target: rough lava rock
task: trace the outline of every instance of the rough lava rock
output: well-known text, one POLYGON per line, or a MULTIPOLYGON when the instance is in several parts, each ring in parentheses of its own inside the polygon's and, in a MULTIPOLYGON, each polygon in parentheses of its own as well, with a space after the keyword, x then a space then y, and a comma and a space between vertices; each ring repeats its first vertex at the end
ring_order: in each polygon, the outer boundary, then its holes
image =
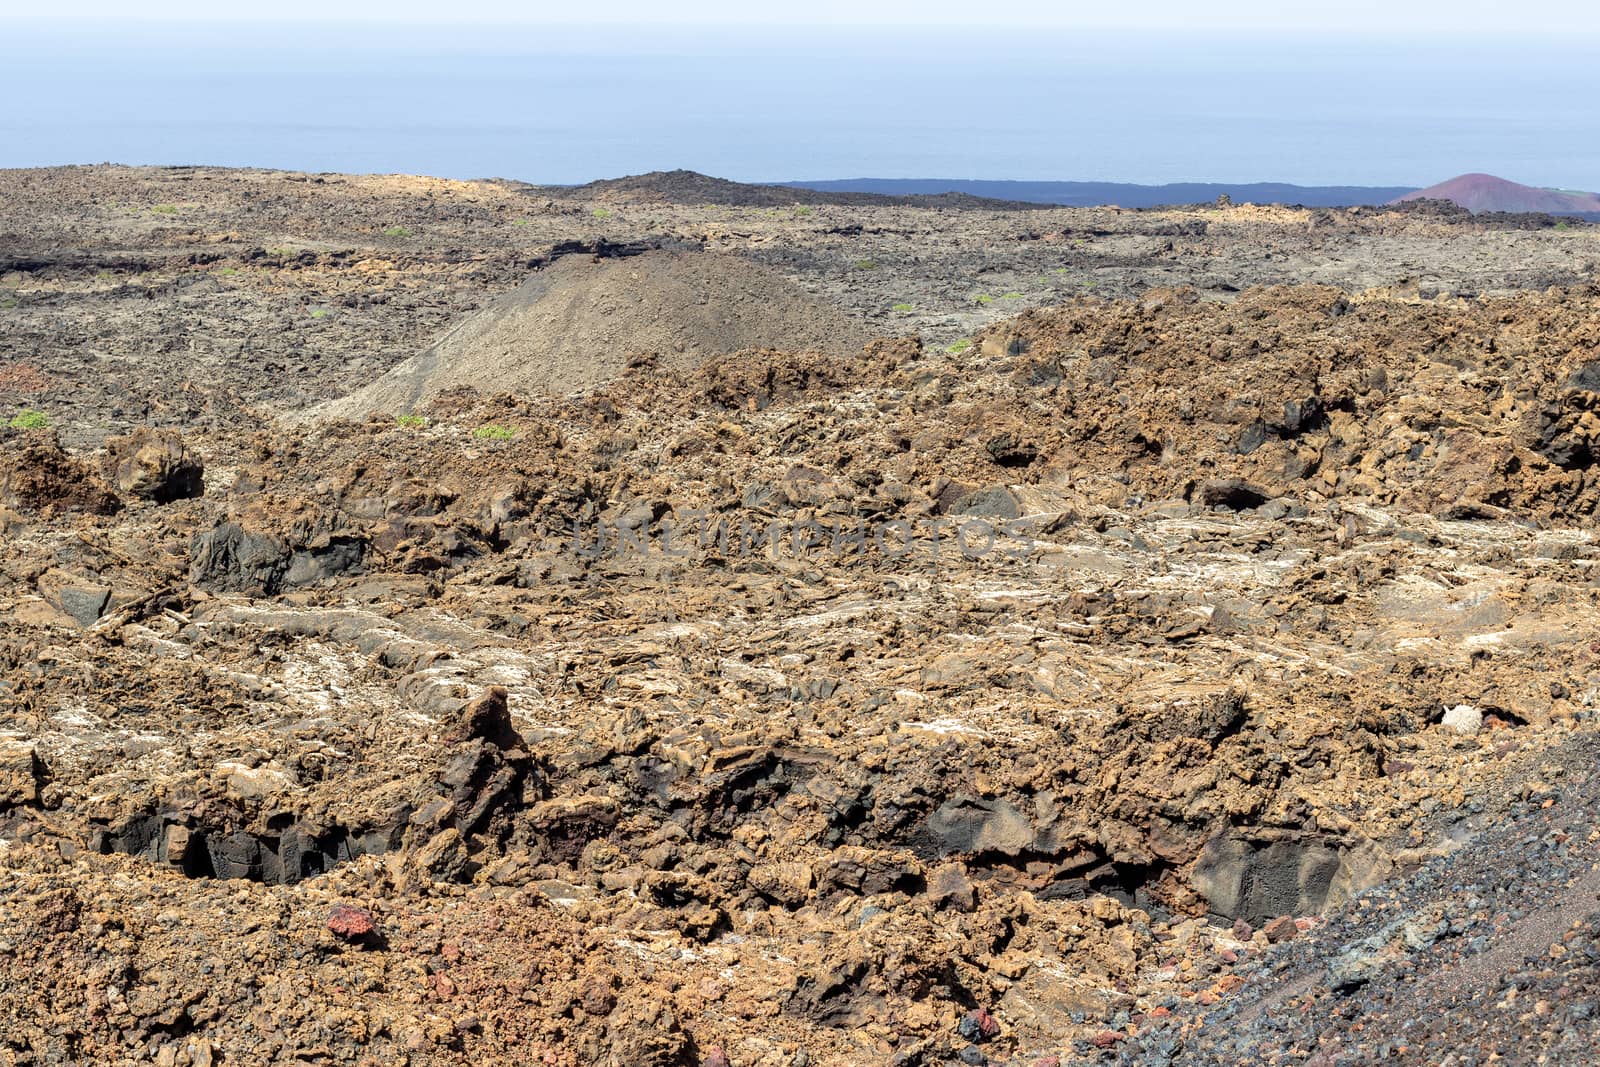
POLYGON ((175 431, 141 428, 130 435, 108 440, 105 467, 108 481, 124 496, 164 503, 201 496, 204 490, 204 466, 202 460, 186 448, 181 435, 175 431))
POLYGON ((329 931, 341 939, 353 943, 365 941, 376 933, 376 925, 372 915, 368 910, 354 905, 338 904, 329 913, 326 925, 329 931))

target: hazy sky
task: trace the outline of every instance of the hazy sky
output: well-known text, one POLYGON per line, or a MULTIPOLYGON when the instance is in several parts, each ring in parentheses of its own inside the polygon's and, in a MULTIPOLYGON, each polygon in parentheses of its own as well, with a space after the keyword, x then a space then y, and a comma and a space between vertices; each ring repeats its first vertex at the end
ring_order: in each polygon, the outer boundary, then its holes
POLYGON ((1339 22, 1319 30, 1307 4, 1276 1, 1100 0, 1093 9, 1143 21, 1134 31, 1065 20, 1075 9, 1029 0, 1002 5, 963 0, 807 0, 781 10, 857 20, 851 25, 750 25, 754 7, 725 0, 596 0, 550 8, 496 0, 269 0, 265 3, 169 0, 0 0, 0 70, 11 76, 0 118, 0 167, 107 161, 156 164, 197 163, 569 182, 680 166, 741 180, 875 176, 1160 182, 1281 180, 1307 184, 1423 186, 1466 171, 1485 171, 1532 184, 1600 190, 1600 9, 1540 0, 1349 0, 1317 7, 1339 22), (536 22, 548 11, 613 19, 599 28, 536 22), (997 28, 948 28, 973 12, 1011 20, 997 28), (70 21, 19 21, 22 11, 76 15, 70 21), (279 23, 238 21, 254 12, 279 23))
POLYGON ((343 0, 274 0, 270 5, 220 4, 213 0, 144 0, 134 8, 124 0, 11 0, 3 6, 12 14, 50 17, 205 20, 290 19, 472 23, 583 23, 606 22, 745 25, 750 24, 1105 26, 1182 29, 1232 28, 1269 30, 1332 29, 1385 35, 1400 31, 1426 30, 1477 34, 1513 31, 1561 36, 1575 32, 1600 32, 1600 8, 1590 0, 1359 0, 1314 5, 1272 0, 1239 0, 1204 4, 1194 0, 1143 0, 1133 3, 1073 0, 1018 0, 1002 5, 960 0, 810 0, 803 4, 768 5, 742 0, 605 0, 587 5, 519 0, 343 0))

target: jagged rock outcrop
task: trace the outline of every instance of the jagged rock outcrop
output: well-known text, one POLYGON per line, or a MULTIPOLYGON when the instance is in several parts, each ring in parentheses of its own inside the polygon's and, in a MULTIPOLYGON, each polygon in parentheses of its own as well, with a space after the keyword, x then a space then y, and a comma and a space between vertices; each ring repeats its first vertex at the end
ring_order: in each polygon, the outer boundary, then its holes
POLYGON ((204 490, 204 466, 202 460, 186 448, 181 434, 171 431, 142 428, 129 435, 108 440, 105 467, 106 479, 122 496, 164 503, 201 496, 204 490))

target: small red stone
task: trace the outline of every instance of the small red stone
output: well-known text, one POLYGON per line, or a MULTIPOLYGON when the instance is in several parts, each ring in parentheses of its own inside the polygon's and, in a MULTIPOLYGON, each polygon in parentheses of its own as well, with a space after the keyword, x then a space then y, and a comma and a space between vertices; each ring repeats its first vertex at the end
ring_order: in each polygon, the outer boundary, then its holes
POLYGON ((976 1012, 976 1020, 979 1034, 985 1039, 989 1039, 999 1035, 1001 1028, 999 1022, 985 1009, 980 1007, 976 1012))
POLYGON ((1032 1067, 1060 1067, 1061 1062, 1059 1056, 1052 1054, 1043 1057, 1035 1061, 1032 1067))
POLYGON ((1120 1032, 1107 1030, 1097 1034, 1091 1039, 1091 1043, 1094 1047, 1102 1049, 1110 1048, 1125 1039, 1126 1035, 1120 1032))
POLYGON ((353 905, 341 904, 331 909, 327 922, 327 928, 338 937, 348 941, 358 941, 371 935, 375 930, 375 923, 370 911, 353 905))
POLYGON ((1266 924, 1263 931, 1269 942, 1274 944, 1292 939, 1300 933, 1300 929, 1294 919, 1283 915, 1266 924))
POLYGON ((722 1047, 712 1047, 702 1061, 702 1067, 730 1067, 730 1062, 722 1047))

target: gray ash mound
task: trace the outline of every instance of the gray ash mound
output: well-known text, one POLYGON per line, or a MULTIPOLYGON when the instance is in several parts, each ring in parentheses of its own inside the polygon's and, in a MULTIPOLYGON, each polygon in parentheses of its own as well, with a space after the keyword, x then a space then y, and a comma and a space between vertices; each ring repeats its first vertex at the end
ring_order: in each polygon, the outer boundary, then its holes
POLYGON ((641 361, 674 370, 690 370, 711 357, 764 347, 852 356, 872 338, 868 326, 841 310, 822 303, 793 283, 746 260, 727 255, 652 248, 639 254, 605 257, 570 255, 561 257, 489 307, 456 325, 425 352, 405 361, 368 386, 319 410, 328 417, 359 417, 372 411, 403 412, 448 389, 468 386, 484 393, 570 393, 608 382, 641 361))

